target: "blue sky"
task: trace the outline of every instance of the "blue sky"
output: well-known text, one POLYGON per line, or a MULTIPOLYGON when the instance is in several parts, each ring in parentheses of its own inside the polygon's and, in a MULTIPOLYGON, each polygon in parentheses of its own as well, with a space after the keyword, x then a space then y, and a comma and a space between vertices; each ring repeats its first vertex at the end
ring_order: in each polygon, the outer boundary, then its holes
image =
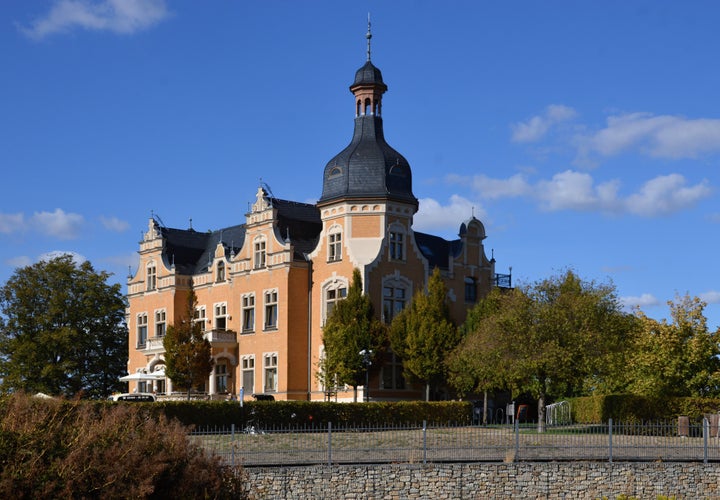
POLYGON ((720 327, 719 243, 720 129, 719 3, 712 1, 506 1, 322 1, 4 0, 0 6, 0 163, 3 175, 0 203, 0 283, 15 270, 53 252, 74 252, 124 283, 129 267, 135 270, 139 237, 153 212, 172 228, 217 229, 242 222, 262 178, 279 198, 313 203, 321 195, 323 166, 351 140, 354 108, 348 87, 366 56, 366 19, 372 13, 372 57, 389 87, 383 107, 385 138, 410 161, 419 208, 415 228, 454 239, 460 223, 473 213, 486 224, 488 254, 494 251, 498 273, 512 271, 515 282, 533 282, 573 268, 585 279, 614 283, 623 301, 658 319, 668 315, 667 301, 686 293, 705 299, 710 328, 720 327))

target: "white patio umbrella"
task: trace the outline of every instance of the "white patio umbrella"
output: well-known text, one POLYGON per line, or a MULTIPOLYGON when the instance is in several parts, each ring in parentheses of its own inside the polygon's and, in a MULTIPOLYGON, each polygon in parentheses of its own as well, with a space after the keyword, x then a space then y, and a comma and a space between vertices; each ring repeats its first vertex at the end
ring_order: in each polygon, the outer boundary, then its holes
POLYGON ((164 375, 161 375, 153 373, 150 374, 137 372, 119 378, 119 380, 125 382, 129 381, 152 380, 158 380, 164 378, 164 375))

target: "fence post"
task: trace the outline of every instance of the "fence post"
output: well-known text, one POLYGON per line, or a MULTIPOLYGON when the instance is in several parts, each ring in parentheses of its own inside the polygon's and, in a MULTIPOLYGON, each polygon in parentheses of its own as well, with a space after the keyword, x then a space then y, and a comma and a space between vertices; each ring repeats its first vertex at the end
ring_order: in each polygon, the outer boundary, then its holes
POLYGON ((703 448, 704 452, 703 459, 703 463, 708 463, 708 443, 709 427, 709 423, 708 419, 704 417, 703 420, 703 448))
POLYGON ((426 464, 427 450, 427 421, 423 419, 423 462, 424 466, 426 464))
POLYGON ((328 466, 332 466, 332 426, 331 422, 328 422, 328 466))
POLYGON ((231 463, 234 470, 235 464, 235 423, 231 424, 231 463))
POLYGON ((608 425, 609 447, 609 462, 612 463, 613 461, 613 445, 612 434, 613 422, 612 418, 608 418, 608 425))
POLYGON ((519 456, 519 419, 516 418, 514 423, 515 437, 515 451, 514 458, 513 462, 517 460, 519 456))

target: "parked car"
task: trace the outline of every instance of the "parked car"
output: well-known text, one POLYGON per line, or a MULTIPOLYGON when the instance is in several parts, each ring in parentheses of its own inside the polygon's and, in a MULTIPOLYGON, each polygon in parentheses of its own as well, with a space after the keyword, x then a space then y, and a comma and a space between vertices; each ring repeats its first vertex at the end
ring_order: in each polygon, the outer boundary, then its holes
POLYGON ((156 396, 151 393, 123 393, 121 394, 116 394, 112 395, 109 399, 113 401, 140 402, 156 402, 156 396))

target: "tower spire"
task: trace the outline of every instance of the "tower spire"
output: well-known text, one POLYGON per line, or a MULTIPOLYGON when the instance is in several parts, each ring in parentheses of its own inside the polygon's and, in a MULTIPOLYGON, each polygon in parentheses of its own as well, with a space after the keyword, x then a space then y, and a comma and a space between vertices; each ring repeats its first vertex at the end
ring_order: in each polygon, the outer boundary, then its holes
POLYGON ((371 39, 372 37, 371 30, 370 13, 368 13, 368 30, 366 35, 367 43, 367 62, 371 61, 371 39))

